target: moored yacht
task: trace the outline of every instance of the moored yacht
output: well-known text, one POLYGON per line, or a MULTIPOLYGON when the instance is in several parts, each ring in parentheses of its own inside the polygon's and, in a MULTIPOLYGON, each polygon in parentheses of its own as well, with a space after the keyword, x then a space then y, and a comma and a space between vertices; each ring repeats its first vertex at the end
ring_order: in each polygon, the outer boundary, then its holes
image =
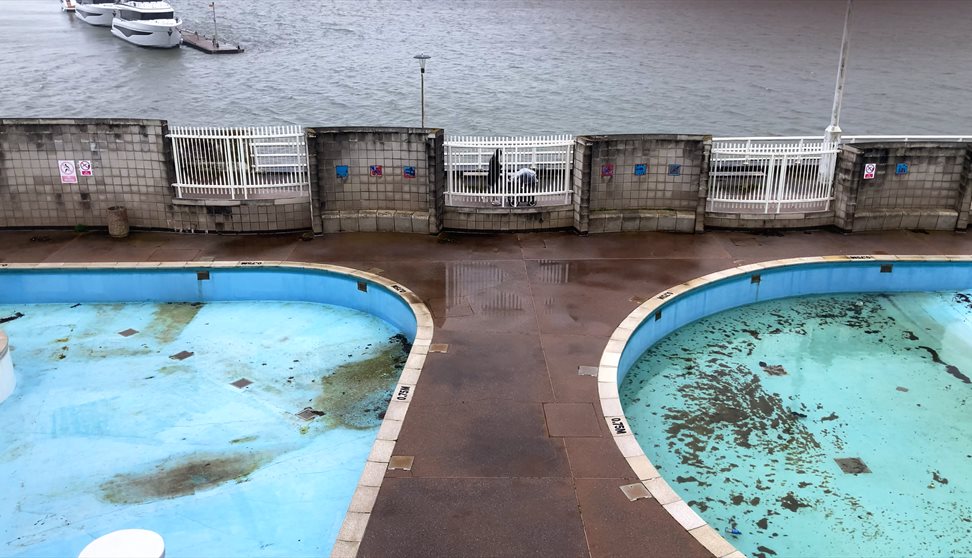
POLYGON ((114 2, 106 0, 76 0, 76 13, 81 19, 87 23, 98 26, 111 26, 115 7, 114 2))
POLYGON ((179 28, 182 22, 175 18, 173 8, 165 1, 148 1, 124 0, 115 4, 111 30, 114 35, 129 42, 140 46, 160 48, 169 48, 178 47, 181 42, 181 34, 179 28))

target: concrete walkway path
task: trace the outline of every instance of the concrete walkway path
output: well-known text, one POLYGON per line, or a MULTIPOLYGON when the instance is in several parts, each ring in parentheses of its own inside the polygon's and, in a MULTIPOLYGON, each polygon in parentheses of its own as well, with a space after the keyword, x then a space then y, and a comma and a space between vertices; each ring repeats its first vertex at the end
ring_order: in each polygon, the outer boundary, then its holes
POLYGON ((638 481, 615 445, 600 415, 595 377, 578 375, 579 365, 596 366, 609 335, 641 300, 694 277, 741 264, 790 257, 841 254, 970 254, 972 239, 963 234, 902 232, 846 235, 823 231, 762 234, 718 232, 693 235, 626 233, 583 237, 568 233, 421 236, 374 233, 331 235, 304 242, 296 235, 250 236, 210 236, 144 232, 116 241, 104 234, 55 231, 0 231, 0 262, 281 260, 332 263, 375 272, 405 284, 425 300, 435 317, 434 342, 449 344, 447 353, 430 353, 395 449, 396 455, 415 456, 413 470, 387 472, 359 556, 706 556, 706 551, 653 500, 628 501, 618 487, 638 481))

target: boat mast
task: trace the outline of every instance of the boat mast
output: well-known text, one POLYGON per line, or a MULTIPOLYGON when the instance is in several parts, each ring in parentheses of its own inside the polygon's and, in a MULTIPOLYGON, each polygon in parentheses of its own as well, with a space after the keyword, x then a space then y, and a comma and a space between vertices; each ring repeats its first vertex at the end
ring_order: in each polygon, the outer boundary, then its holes
POLYGON ((218 38, 217 22, 216 15, 216 11, 215 2, 211 2, 209 6, 211 7, 213 16, 214 30, 213 45, 218 48, 219 47, 218 38))

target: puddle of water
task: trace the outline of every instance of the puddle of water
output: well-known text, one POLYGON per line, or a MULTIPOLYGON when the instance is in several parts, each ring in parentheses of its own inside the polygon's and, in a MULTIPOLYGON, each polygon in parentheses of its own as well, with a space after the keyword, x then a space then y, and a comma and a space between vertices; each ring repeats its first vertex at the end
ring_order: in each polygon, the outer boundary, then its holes
POLYGON ((972 306, 966 293, 918 293, 914 294, 807 297, 770 302, 732 310, 695 322, 668 336, 642 356, 621 384, 621 399, 632 428, 649 458, 690 505, 719 532, 740 531, 726 537, 748 556, 901 555, 972 555, 972 386, 966 380, 972 368, 972 306), (842 472, 838 459, 859 458, 866 466, 842 472))
POLYGON ((118 529, 140 527, 161 533, 172 556, 294 556, 329 554, 409 348, 390 325, 372 316, 335 306, 278 302, 235 302, 206 304, 46 305, 0 305, 0 316, 24 315, 3 325, 10 337, 18 378, 17 392, 0 406, 0 476, 7 487, 0 502, 0 556, 74 556, 95 536, 118 529), (306 422, 293 414, 311 405, 323 414, 306 422), (168 357, 184 350, 194 355, 178 362, 168 357), (245 377, 253 383, 240 390, 230 383, 245 377), (129 329, 138 331, 127 337, 117 333, 129 329))

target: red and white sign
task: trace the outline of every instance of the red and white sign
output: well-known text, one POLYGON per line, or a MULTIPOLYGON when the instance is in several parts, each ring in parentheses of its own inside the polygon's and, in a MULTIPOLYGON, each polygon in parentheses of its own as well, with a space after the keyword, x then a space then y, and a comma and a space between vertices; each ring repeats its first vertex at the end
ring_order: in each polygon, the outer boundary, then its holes
POLYGON ((864 164, 864 172, 863 179, 867 180, 875 178, 876 168, 876 164, 874 163, 864 164))
POLYGON ((60 180, 62 184, 76 184, 78 181, 75 163, 73 160, 59 160, 58 164, 60 176, 60 180))
POLYGON ((93 169, 91 161, 85 160, 80 160, 77 164, 77 168, 80 176, 87 176, 85 177, 93 176, 93 169))

